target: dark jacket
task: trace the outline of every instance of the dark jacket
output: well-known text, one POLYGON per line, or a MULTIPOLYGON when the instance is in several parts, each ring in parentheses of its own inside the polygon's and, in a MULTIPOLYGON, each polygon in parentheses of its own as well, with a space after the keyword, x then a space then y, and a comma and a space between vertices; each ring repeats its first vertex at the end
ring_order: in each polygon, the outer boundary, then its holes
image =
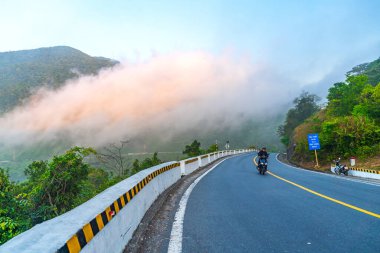
POLYGON ((269 155, 268 154, 266 151, 260 150, 258 153, 258 157, 260 158, 261 157, 265 157, 267 159, 269 155))

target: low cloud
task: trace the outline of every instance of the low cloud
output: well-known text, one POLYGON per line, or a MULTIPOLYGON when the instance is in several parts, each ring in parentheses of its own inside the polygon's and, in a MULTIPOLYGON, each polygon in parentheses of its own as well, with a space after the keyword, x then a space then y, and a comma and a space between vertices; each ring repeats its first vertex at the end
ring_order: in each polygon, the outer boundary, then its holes
POLYGON ((224 54, 217 56, 203 52, 190 52, 159 56, 137 63, 123 63, 115 68, 103 71, 96 76, 86 76, 68 82, 58 90, 39 89, 25 105, 17 108, 0 118, 0 137, 7 145, 31 144, 38 142, 63 140, 72 144, 98 146, 126 138, 130 139, 154 132, 159 133, 166 138, 191 130, 210 131, 224 127, 235 127, 245 120, 267 116, 279 111, 284 104, 288 102, 291 88, 288 84, 279 82, 283 77, 277 76, 266 66, 254 64, 247 58, 224 54))

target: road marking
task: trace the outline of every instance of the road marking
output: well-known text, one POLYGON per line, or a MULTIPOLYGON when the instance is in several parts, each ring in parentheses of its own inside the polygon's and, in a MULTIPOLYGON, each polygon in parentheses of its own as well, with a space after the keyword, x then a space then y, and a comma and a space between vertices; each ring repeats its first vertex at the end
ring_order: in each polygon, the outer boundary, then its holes
POLYGON ((295 186, 308 192, 313 194, 331 201, 336 203, 347 207, 366 214, 380 219, 380 214, 377 214, 358 207, 333 198, 317 192, 305 187, 288 180, 281 177, 273 173, 268 171, 267 173, 283 181, 295 186))
POLYGON ((284 165, 293 169, 299 170, 305 172, 312 173, 324 176, 332 177, 337 179, 349 181, 359 183, 375 186, 380 187, 380 180, 378 184, 378 182, 366 181, 366 179, 358 178, 348 178, 347 176, 343 177, 332 174, 325 173, 321 172, 313 171, 305 169, 295 167, 291 165, 287 164, 283 162, 278 159, 279 154, 277 154, 276 159, 277 161, 283 165, 284 165))
POLYGON ((257 166, 258 166, 257 162, 256 161, 257 156, 256 155, 253 159, 254 164, 257 166))
MULTIPOLYGON (((267 173, 279 179, 295 186, 311 193, 323 198, 350 208, 366 214, 380 219, 380 214, 377 214, 366 210, 344 202, 330 197, 317 192, 305 187, 288 180, 281 177, 277 175, 272 172, 268 171, 267 173)), ((341 178, 334 175, 325 174, 323 173, 305 170, 301 169, 285 164, 278 160, 278 156, 277 154, 276 159, 277 161, 287 166, 292 168, 317 174, 321 175, 330 176, 336 178, 341 178)), ((346 180, 360 183, 364 183, 372 185, 379 186, 378 185, 360 181, 358 180, 354 180, 346 179, 346 180)), ((257 166, 256 157, 257 157, 256 155, 253 159, 254 164, 257 166)))
POLYGON ((195 180, 188 188, 185 192, 180 201, 178 210, 176 212, 173 224, 169 243, 168 252, 169 253, 181 253, 182 251, 183 226, 185 212, 188 200, 191 193, 194 188, 203 177, 205 176, 220 164, 231 157, 229 157, 219 162, 206 172, 195 180))

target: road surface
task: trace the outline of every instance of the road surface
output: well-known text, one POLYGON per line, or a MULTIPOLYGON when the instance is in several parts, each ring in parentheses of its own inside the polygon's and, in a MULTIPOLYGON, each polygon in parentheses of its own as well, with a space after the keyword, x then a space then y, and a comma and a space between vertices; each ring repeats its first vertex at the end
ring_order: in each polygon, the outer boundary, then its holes
POLYGON ((272 155, 269 160, 268 168, 270 172, 266 176, 259 175, 254 166, 252 161, 254 154, 236 156, 226 160, 203 177, 195 186, 189 196, 185 211, 182 230, 181 243, 182 252, 302 252, 380 252, 380 186, 375 183, 358 182, 351 179, 297 169, 281 163, 272 155))

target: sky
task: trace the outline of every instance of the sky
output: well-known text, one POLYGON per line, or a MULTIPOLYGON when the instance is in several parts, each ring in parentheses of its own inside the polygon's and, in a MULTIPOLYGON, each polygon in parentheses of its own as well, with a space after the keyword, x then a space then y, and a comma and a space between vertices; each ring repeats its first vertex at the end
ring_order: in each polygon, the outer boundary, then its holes
POLYGON ((226 50, 250 57, 253 61, 273 67, 280 74, 284 73, 301 87, 312 85, 311 89, 322 82, 339 81, 344 77, 344 73, 355 65, 376 59, 380 56, 380 16, 377 12, 380 8, 380 1, 368 0, 298 0, 278 1, 207 0, 176 1, 162 0, 149 1, 143 0, 115 0, 111 1, 97 0, 36 0, 32 1, 20 0, 2 0, 0 11, 0 27, 1 33, 0 52, 58 45, 67 45, 94 56, 102 56, 122 60, 144 59, 153 55, 182 51, 201 50, 217 54, 226 50))
MULTIPOLYGON (((33 138, 55 138, 67 132, 75 141, 80 136, 89 136, 85 141, 91 144, 93 133, 102 137, 101 145, 105 144, 110 136, 119 131, 124 135, 139 135, 157 126, 164 126, 165 122, 182 121, 170 129, 159 128, 166 133, 177 127, 179 132, 198 127, 208 120, 215 127, 217 122, 228 127, 243 120, 263 117, 263 113, 274 115, 279 112, 285 113, 292 100, 304 90, 324 97, 333 83, 344 80, 345 75, 353 66, 380 58, 380 1, 370 0, 332 0, 244 1, 184 0, 180 1, 115 0, 111 1, 89 0, 32 0, 2 0, 0 4, 0 52, 64 45, 73 47, 93 56, 109 57, 123 62, 118 68, 103 72, 97 77, 84 77, 78 80, 71 80, 59 91, 39 90, 31 101, 0 118, 0 138, 14 139, 18 136, 26 136, 20 142, 33 138)), ((112 138, 118 140, 120 134, 112 138)))

